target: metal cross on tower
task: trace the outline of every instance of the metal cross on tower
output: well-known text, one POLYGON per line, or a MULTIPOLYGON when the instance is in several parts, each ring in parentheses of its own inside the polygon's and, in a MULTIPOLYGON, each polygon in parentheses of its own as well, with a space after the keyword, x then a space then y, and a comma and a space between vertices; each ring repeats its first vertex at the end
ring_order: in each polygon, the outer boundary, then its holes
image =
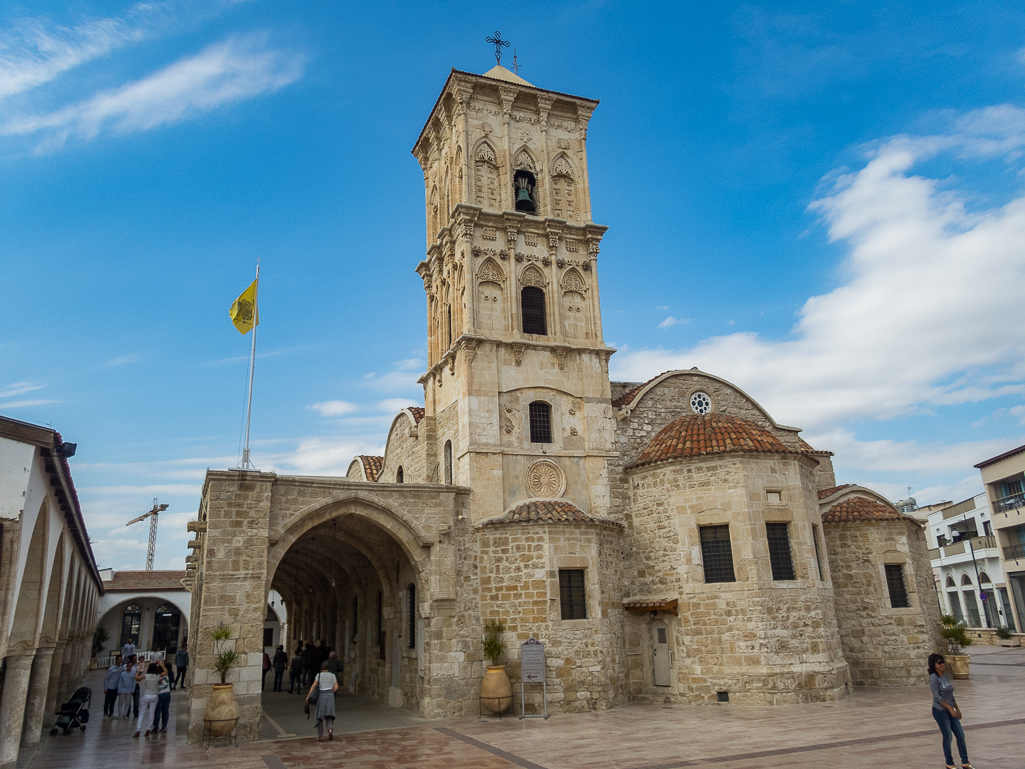
POLYGON ((486 37, 486 42, 490 43, 495 45, 495 50, 496 60, 499 66, 503 47, 504 48, 510 47, 510 42, 506 40, 502 40, 500 31, 496 31, 493 37, 490 36, 486 37))
POLYGON ((152 571, 155 552, 158 517, 159 512, 166 510, 169 504, 158 504, 157 498, 154 498, 152 508, 144 514, 128 522, 126 526, 145 520, 147 518, 151 518, 150 523, 149 538, 147 551, 146 571, 152 571))

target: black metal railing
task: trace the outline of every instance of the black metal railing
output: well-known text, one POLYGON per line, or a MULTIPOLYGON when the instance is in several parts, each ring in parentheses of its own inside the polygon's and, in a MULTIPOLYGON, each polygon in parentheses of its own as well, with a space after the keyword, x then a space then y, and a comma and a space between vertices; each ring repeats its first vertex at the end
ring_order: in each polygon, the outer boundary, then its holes
POLYGON ((1025 543, 1022 543, 1014 545, 1003 547, 1004 559, 1006 560, 1019 559, 1025 559, 1025 543))
POLYGON ((998 511, 1003 511, 1025 507, 1025 494, 1021 493, 1016 493, 996 500, 994 508, 998 511))

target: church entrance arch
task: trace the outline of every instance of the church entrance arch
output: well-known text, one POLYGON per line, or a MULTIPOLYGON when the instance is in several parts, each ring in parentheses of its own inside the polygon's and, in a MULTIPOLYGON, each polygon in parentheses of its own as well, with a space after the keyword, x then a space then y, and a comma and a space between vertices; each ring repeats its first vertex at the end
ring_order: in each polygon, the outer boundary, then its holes
POLYGON ((367 695, 383 702, 418 710, 421 697, 422 647, 406 637, 419 620, 418 604, 412 606, 412 622, 405 598, 409 584, 422 589, 426 586, 420 534, 391 510, 363 499, 330 500, 296 517, 268 552, 269 589, 279 592, 289 614, 287 638, 282 641, 291 656, 300 645, 313 644, 316 670, 327 651, 335 651, 342 666, 340 687, 352 694, 367 695))

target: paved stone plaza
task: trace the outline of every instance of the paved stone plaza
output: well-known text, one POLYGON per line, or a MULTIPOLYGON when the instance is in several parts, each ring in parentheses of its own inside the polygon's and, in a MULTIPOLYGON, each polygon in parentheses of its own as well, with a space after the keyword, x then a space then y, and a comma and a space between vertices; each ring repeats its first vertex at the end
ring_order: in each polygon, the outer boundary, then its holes
MULTIPOLYGON (((930 695, 927 687, 857 688, 852 696, 840 702, 767 707, 660 705, 636 704, 597 713, 552 716, 548 721, 461 717, 430 722, 361 698, 340 695, 338 735, 333 742, 317 743, 312 721, 306 721, 298 695, 266 693, 263 740, 234 747, 221 744, 205 748, 187 744, 182 693, 174 695, 171 729, 157 739, 132 739, 133 725, 96 719, 82 735, 44 737, 39 750, 22 752, 19 769, 88 769, 113 766, 171 766, 182 769, 224 767, 255 769, 314 766, 319 769, 409 766, 444 769, 522 767, 552 769, 662 769, 712 764, 729 769, 744 767, 942 767, 938 730, 929 713, 930 695)), ((956 684, 972 760, 977 769, 1023 769, 1025 765, 1025 648, 980 647, 973 650, 972 679, 956 684)), ((101 702, 94 700, 93 713, 102 714, 101 702)), ((100 680, 95 672, 88 683, 95 686, 100 680)))

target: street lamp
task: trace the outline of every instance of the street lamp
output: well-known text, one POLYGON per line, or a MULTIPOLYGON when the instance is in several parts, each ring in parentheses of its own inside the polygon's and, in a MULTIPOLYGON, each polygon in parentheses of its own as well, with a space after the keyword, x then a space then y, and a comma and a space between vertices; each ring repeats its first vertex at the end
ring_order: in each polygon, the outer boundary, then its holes
MULTIPOLYGON (((982 603, 982 614, 986 629, 992 628, 990 622, 987 609, 987 599, 982 588, 980 577, 971 536, 966 536, 968 533, 958 528, 956 523, 950 526, 952 533, 952 538, 955 542, 965 538, 967 539, 976 576, 976 583, 979 587, 979 596, 982 603)), ((966 523, 966 520, 961 520, 960 524, 966 523)))

